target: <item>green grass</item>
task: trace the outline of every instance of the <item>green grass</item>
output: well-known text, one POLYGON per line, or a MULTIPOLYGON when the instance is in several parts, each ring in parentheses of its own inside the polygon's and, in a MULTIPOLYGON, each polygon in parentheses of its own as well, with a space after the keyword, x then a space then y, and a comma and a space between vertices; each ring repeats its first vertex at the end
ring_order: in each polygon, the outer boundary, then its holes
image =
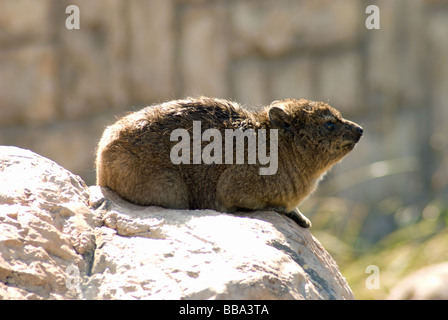
MULTIPOLYGON (((390 291, 398 282, 411 273, 425 266, 441 262, 448 261, 448 209, 435 207, 434 202, 430 204, 421 212, 414 210, 407 210, 414 213, 411 219, 404 219, 396 230, 385 236, 375 243, 361 237, 360 231, 368 212, 369 208, 361 203, 339 198, 317 198, 308 200, 300 209, 304 212, 316 212, 312 217, 313 227, 311 231, 338 263, 341 272, 348 282, 357 299, 386 299, 390 291), (380 284, 379 289, 368 289, 365 282, 371 273, 366 273, 366 268, 370 265, 378 266, 380 284)), ((393 214, 398 220, 407 207, 397 207, 384 214, 393 214)))

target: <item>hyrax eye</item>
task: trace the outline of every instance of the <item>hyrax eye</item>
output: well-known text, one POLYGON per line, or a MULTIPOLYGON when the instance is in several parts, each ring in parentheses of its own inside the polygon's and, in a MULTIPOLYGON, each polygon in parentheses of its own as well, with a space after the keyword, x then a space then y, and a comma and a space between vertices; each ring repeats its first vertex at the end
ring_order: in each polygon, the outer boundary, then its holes
POLYGON ((329 121, 325 123, 324 126, 327 130, 332 131, 335 129, 335 124, 331 121, 329 121))

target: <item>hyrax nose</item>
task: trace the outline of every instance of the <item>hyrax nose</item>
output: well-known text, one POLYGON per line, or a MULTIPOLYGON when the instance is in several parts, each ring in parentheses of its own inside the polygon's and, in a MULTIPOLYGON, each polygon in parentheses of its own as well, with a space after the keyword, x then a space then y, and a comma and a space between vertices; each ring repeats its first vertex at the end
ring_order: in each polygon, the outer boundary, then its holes
POLYGON ((362 136, 363 134, 363 128, 357 125, 354 125, 354 128, 352 130, 354 131, 355 135, 355 141, 358 142, 362 136))
POLYGON ((352 122, 347 122, 346 125, 347 130, 351 131, 354 135, 355 140, 358 141, 361 137, 362 136, 364 131, 362 127, 352 122))

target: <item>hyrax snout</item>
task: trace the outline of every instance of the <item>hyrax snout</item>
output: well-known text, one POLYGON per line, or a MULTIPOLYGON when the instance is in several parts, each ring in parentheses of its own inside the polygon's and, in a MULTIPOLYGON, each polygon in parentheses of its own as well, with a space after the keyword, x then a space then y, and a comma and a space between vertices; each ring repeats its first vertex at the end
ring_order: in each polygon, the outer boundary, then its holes
POLYGON ((314 191, 320 178, 336 163, 352 150, 363 134, 363 129, 353 122, 343 119, 338 111, 323 102, 290 99, 277 101, 258 112, 249 112, 233 102, 214 98, 199 97, 173 101, 151 106, 125 116, 105 130, 98 146, 96 163, 97 169, 97 184, 111 189, 123 198, 136 204, 181 209, 212 209, 224 212, 235 212, 239 210, 274 210, 287 215, 303 227, 310 227, 311 223, 297 208, 300 202, 314 191))

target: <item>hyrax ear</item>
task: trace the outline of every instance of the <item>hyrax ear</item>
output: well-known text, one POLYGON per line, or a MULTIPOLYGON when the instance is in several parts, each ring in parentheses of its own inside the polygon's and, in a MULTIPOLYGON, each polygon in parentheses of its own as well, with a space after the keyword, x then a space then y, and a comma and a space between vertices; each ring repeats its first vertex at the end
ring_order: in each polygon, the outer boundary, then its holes
POLYGON ((274 106, 269 109, 269 117, 271 124, 273 128, 282 129, 288 129, 290 126, 290 118, 288 114, 282 109, 274 106))

